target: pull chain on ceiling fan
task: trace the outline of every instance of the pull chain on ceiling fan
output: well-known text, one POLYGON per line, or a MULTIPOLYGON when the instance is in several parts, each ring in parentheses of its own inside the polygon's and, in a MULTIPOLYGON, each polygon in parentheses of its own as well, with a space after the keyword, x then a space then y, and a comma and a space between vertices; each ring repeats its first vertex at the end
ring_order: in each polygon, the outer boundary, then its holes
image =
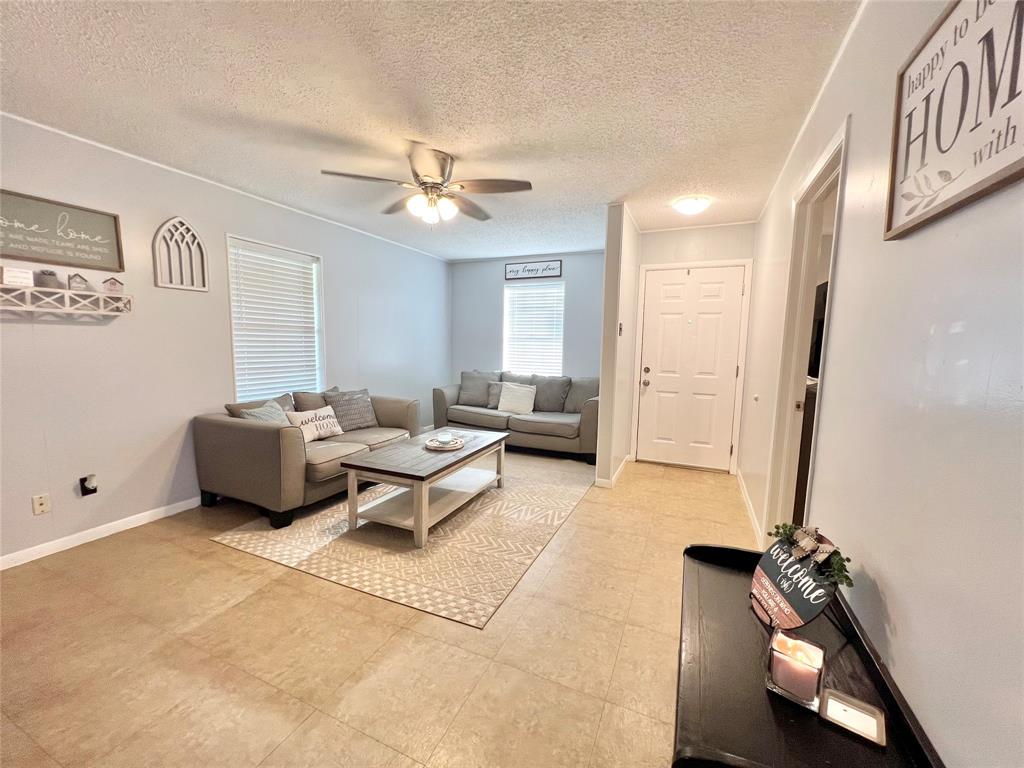
POLYGON ((403 188, 418 191, 395 202, 384 209, 382 214, 393 214, 405 209, 425 222, 431 225, 454 218, 460 212, 472 218, 482 221, 492 218, 485 210, 469 199, 457 193, 482 194, 514 192, 532 190, 532 184, 528 181, 504 179, 480 179, 451 182, 455 158, 448 153, 434 149, 423 149, 415 145, 408 155, 413 182, 361 175, 323 169, 322 174, 364 181, 395 184, 403 188), (426 172, 428 163, 432 167, 426 172))

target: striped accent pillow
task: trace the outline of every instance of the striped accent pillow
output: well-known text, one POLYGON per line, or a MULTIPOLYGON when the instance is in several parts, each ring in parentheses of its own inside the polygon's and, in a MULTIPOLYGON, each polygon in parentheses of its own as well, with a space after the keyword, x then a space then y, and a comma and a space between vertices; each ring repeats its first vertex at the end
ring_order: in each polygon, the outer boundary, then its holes
POLYGON ((275 400, 269 400, 260 407, 248 409, 241 409, 239 413, 241 418, 256 421, 277 424, 286 425, 290 423, 284 410, 280 404, 275 400))
POLYGON ((374 428, 379 426, 367 388, 361 390, 342 392, 327 392, 323 393, 326 402, 334 411, 341 428, 347 432, 353 430, 367 428, 374 428))

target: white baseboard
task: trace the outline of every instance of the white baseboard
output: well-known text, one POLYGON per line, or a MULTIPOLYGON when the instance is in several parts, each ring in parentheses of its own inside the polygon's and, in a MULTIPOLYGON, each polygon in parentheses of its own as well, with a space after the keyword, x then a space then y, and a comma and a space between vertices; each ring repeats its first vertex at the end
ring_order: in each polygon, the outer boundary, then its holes
POLYGON ((757 538, 757 542, 759 547, 764 544, 765 533, 762 529, 758 520, 741 472, 737 469, 736 475, 738 480, 741 493, 751 524, 757 538))
POLYGON ((168 517, 199 505, 200 497, 193 497, 173 504, 153 509, 101 525, 48 542, 5 555, 0 558, 0 570, 26 563, 76 546, 163 518, 168 517))
POLYGON ((606 479, 597 478, 594 483, 596 487, 613 488, 627 463, 634 461, 633 455, 627 455, 614 473, 610 480, 606 479))

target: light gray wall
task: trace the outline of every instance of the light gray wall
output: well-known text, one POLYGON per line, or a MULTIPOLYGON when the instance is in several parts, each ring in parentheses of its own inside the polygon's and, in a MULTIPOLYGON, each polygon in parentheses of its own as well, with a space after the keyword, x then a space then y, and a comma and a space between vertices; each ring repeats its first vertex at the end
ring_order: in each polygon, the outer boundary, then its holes
POLYGON ((832 137, 850 114, 846 190, 839 221, 836 271, 832 274, 830 327, 822 385, 809 519, 854 559, 849 600, 949 768, 1017 768, 1024 764, 1024 603, 1021 599, 1024 502, 1024 325, 1022 287, 1024 283, 1024 185, 1017 183, 896 241, 882 241, 896 71, 941 12, 942 3, 867 3, 758 224, 739 466, 757 515, 764 514, 793 230, 793 199, 832 137))
POLYGON ((511 259, 458 262, 451 263, 452 299, 452 379, 437 384, 457 381, 461 370, 501 370, 502 361, 504 263, 561 259, 563 263, 562 278, 565 284, 564 349, 563 373, 570 376, 597 376, 599 372, 601 340, 601 308, 604 253, 598 252, 536 255, 511 259))
POLYGON ((637 297, 641 235, 625 204, 619 203, 609 206, 607 223, 605 276, 604 281, 601 375, 601 408, 599 414, 598 445, 596 478, 603 484, 612 483, 629 455, 633 400, 633 375, 636 345, 637 297))
POLYGON ((692 227, 670 230, 643 232, 640 236, 640 261, 641 265, 749 259, 753 258, 755 223, 702 227, 692 227))
MULTIPOLYGON (((424 419, 430 419, 430 388, 450 375, 448 265, 423 254, 5 116, 2 120, 2 176, 4 188, 120 214, 126 266, 121 278, 135 298, 134 313, 108 321, 3 318, 0 375, 2 414, 2 553, 10 553, 197 496, 189 421, 195 414, 219 410, 233 397, 225 240, 226 232, 319 255, 323 260, 327 384, 420 398, 424 419), (159 225, 174 214, 186 217, 202 235, 211 257, 211 289, 209 294, 154 288, 150 240, 159 225), (96 472, 101 492, 83 499, 77 495, 77 477, 96 472), (50 492, 53 513, 36 517, 31 514, 30 495, 50 492)), ((110 273, 90 272, 86 274, 96 285, 110 273)), ((33 266, 4 259, 7 265, 33 266)))

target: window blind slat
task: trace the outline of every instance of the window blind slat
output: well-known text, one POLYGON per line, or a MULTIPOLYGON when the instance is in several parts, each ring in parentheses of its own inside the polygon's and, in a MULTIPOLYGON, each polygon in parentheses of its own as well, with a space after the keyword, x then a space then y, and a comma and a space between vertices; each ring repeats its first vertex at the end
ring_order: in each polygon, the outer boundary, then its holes
POLYGON ((547 375, 562 375, 563 360, 564 282, 505 285, 504 300, 503 369, 517 373, 547 375))
POLYGON ((306 255, 241 241, 229 240, 229 273, 236 395, 239 400, 255 400, 276 396, 285 392, 305 390, 317 391, 321 388, 322 348, 319 297, 319 261, 306 255))

